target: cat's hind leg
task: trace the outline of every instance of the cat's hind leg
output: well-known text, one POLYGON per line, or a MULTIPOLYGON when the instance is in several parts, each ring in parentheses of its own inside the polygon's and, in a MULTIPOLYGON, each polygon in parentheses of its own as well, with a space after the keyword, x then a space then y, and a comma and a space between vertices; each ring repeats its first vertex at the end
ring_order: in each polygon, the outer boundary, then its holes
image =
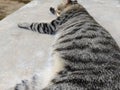
POLYGON ((20 81, 22 82, 18 84, 17 83, 14 89, 15 90, 39 90, 38 87, 37 82, 38 78, 37 75, 35 75, 32 77, 32 81, 24 80, 20 81))
POLYGON ((29 90, 29 85, 28 80, 22 80, 22 82, 21 83, 16 85, 14 90, 29 90))

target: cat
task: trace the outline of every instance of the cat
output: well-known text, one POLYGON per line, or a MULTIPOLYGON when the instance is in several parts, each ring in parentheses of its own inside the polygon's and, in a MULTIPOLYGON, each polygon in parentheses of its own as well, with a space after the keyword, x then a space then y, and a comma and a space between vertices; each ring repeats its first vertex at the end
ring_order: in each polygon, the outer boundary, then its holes
MULTIPOLYGON (((57 9, 55 10, 54 8, 50 8, 51 13, 57 15, 57 18, 49 23, 24 23, 18 24, 18 27, 28 30, 36 31, 37 32, 43 34, 48 34, 57 36, 56 39, 55 43, 53 46, 53 52, 51 56, 53 58, 54 64, 55 73, 53 79, 52 77, 48 85, 44 88, 41 90, 120 90, 120 49, 116 42, 109 33, 108 31, 107 31, 98 23, 96 21, 87 11, 83 6, 79 4, 77 0, 71 1, 73 0, 66 0, 66 2, 59 5, 57 9)), ((40 90, 34 88, 34 84, 30 86, 30 85, 27 84, 27 81, 22 81, 22 83, 16 85, 14 90, 40 90)), ((35 78, 32 79, 35 80, 35 78)))

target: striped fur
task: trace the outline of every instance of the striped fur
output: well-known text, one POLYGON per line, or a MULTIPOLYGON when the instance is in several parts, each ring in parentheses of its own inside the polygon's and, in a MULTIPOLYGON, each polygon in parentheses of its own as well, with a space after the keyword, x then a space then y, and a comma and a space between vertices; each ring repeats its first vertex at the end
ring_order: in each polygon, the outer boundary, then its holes
MULTIPOLYGON (((17 25, 21 28, 30 29, 28 30, 36 31, 43 34, 49 34, 54 35, 52 34, 58 35, 59 33, 59 36, 57 36, 56 41, 53 48, 54 50, 53 55, 50 57, 56 57, 58 58, 54 58, 55 62, 55 72, 57 72, 53 78, 49 83, 43 90, 120 90, 120 50, 117 44, 110 34, 100 25, 94 20, 86 10, 87 9, 83 8, 80 4, 78 4, 76 0, 75 1, 68 0, 67 4, 65 4, 66 6, 63 10, 57 14, 61 15, 58 17, 50 23, 37 23, 27 24, 29 23, 17 25)), ((29 89, 30 86, 26 85, 25 81, 22 86, 18 85, 15 88, 15 90, 38 90, 36 89, 29 89)))

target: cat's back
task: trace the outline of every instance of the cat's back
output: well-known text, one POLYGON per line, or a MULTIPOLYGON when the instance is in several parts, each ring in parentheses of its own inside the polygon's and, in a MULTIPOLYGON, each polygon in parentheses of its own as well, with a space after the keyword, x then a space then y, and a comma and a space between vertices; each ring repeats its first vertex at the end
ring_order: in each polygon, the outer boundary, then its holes
POLYGON ((60 33, 55 44, 55 51, 59 53, 62 59, 64 60, 65 64, 65 69, 63 70, 64 74, 60 74, 60 81, 58 78, 56 83, 57 83, 62 80, 64 82, 71 85, 75 85, 78 89, 75 90, 119 90, 120 88, 120 84, 119 86, 120 81, 120 77, 119 79, 120 73, 120 50, 117 44, 110 34, 100 25, 86 12, 84 11, 82 12, 74 13, 73 16, 71 15, 72 18, 71 18, 66 22, 57 28, 60 29, 57 33, 60 33))

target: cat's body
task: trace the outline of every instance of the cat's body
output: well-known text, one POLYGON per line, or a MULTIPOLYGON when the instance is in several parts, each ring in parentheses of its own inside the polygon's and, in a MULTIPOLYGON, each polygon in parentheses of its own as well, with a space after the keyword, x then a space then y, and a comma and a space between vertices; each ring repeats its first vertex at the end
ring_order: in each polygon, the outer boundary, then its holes
MULTIPOLYGON (((50 24, 45 23, 21 24, 20 23, 19 27, 24 28, 42 33, 48 34, 57 35, 53 50, 52 57, 55 57, 53 61, 55 61, 55 69, 56 75, 51 81, 49 85, 45 88, 42 90, 120 90, 120 50, 114 39, 112 37, 107 31, 94 20, 82 6, 74 2, 74 6, 70 6, 62 13, 60 15, 57 19, 53 20, 50 24)), ((29 89, 29 86, 27 86, 24 81, 22 86, 17 85, 15 89, 16 90, 38 90, 36 89, 29 89)), ((68 0, 69 3, 73 1, 68 0)))

